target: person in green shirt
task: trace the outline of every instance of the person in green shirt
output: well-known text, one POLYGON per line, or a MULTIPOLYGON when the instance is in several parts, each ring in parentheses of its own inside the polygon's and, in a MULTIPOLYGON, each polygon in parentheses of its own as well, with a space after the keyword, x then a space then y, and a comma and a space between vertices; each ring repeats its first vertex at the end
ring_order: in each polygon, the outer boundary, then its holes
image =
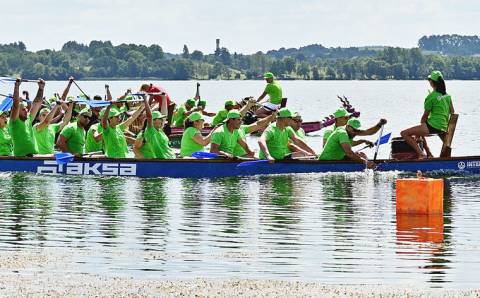
POLYGON ((216 128, 215 128, 205 137, 202 136, 201 132, 204 126, 204 118, 200 112, 195 112, 190 115, 185 123, 185 130, 182 137, 181 142, 181 146, 180 153, 181 157, 189 157, 195 152, 200 151, 204 151, 204 147, 209 144, 213 133, 215 132, 216 128))
POLYGON ((276 122, 271 124, 263 133, 258 142, 260 147, 260 159, 266 159, 272 162, 275 160, 279 160, 287 158, 305 156, 316 156, 315 151, 306 144, 306 143, 296 136, 292 128, 290 127, 292 115, 291 111, 287 108, 283 108, 278 111, 277 119, 276 122))
POLYGON ((84 154, 85 136, 85 131, 91 119, 92 115, 91 111, 88 107, 81 110, 78 115, 77 121, 69 124, 64 127, 61 132, 57 140, 56 145, 59 150, 63 152, 68 152, 80 157, 84 154))
POLYGON ((12 139, 14 157, 32 156, 37 153, 37 143, 36 145, 32 124, 42 104, 45 82, 41 79, 39 79, 38 84, 39 87, 31 108, 29 112, 25 103, 21 101, 19 94, 19 88, 21 83, 21 79, 17 78, 14 88, 13 101, 9 124, 9 132, 12 139))
POLYGON ((144 98, 145 111, 146 115, 145 124, 143 130, 138 135, 133 148, 136 158, 144 159, 142 158, 152 159, 156 158, 161 159, 171 159, 175 158, 175 154, 168 144, 169 140, 163 130, 165 122, 166 115, 162 115, 159 111, 152 111, 145 97, 144 98))
POLYGON ((0 156, 11 156, 12 154, 12 141, 9 133, 7 127, 8 117, 8 113, 7 111, 3 111, 1 112, 0 113, 0 156))
POLYGON ((228 112, 234 109, 235 109, 236 105, 235 101, 231 99, 229 99, 225 101, 224 105, 224 109, 218 111, 212 121, 212 126, 216 126, 221 123, 225 121, 227 118, 228 112))
POLYGON ((173 116, 173 122, 175 127, 183 127, 185 121, 189 115, 197 110, 198 109, 194 109, 196 103, 194 99, 188 99, 184 104, 180 106, 173 116))
MULTIPOLYGON (((91 125, 87 132, 86 139, 85 148, 85 152, 90 154, 103 152, 103 143, 102 134, 103 130, 100 124, 101 123, 96 123, 92 125, 91 125)), ((103 114, 101 111, 98 115, 102 118, 103 114)), ((93 110, 92 113, 93 115, 93 110)))
POLYGON ((70 103, 67 111, 64 116, 62 123, 51 123, 54 116, 60 109, 61 106, 57 103, 51 111, 47 108, 43 108, 40 112, 38 117, 39 121, 33 128, 34 134, 38 149, 38 154, 54 154, 55 135, 65 127, 70 121, 73 110, 73 103, 70 103))
MULTIPOLYGON (((249 134, 254 133, 258 131, 263 131, 270 123, 276 119, 277 114, 276 110, 274 113, 265 118, 263 118, 251 124, 247 125, 240 125, 240 128, 238 129, 239 137, 240 138, 245 142, 247 142, 246 137, 249 134)), ((234 156, 241 157, 246 157, 247 153, 243 148, 242 146, 241 146, 237 143, 234 149, 234 156)))
POLYGON ((112 105, 116 102, 112 102, 112 104, 107 107, 102 117, 101 124, 103 131, 102 136, 104 144, 105 155, 110 158, 127 158, 128 148, 127 142, 125 136, 125 132, 128 128, 143 112, 144 108, 144 103, 135 111, 133 115, 123 122, 120 123, 121 119, 121 112, 117 109, 112 109, 112 105))
POLYGON ((230 158, 237 157, 235 154, 235 148, 238 144, 243 148, 246 153, 246 157, 254 158, 254 152, 250 149, 248 145, 241 136, 239 132, 239 129, 242 122, 241 115, 238 110, 230 110, 227 115, 227 119, 225 124, 214 132, 212 136, 211 143, 211 147, 210 152, 215 153, 230 158))
POLYGON ((418 156, 418 159, 424 159, 428 157, 420 148, 415 138, 423 138, 431 134, 437 134, 444 142, 445 133, 447 130, 450 115, 455 113, 451 97, 446 91, 446 85, 442 73, 435 69, 427 78, 429 83, 433 90, 433 91, 429 93, 424 102, 424 112, 420 120, 420 125, 414 126, 402 131, 401 135, 406 142, 415 150, 418 156))
POLYGON ((199 99, 197 106, 199 111, 201 112, 203 116, 212 117, 213 117, 217 114, 216 113, 210 112, 208 112, 205 110, 207 102, 203 99, 199 99))
MULTIPOLYGON (((366 132, 360 130, 361 124, 359 120, 355 118, 349 119, 350 115, 345 109, 340 109, 335 112, 336 122, 336 127, 329 137, 323 151, 319 156, 319 160, 342 160, 346 159, 362 163, 366 163, 368 168, 375 168, 375 163, 367 160, 366 154, 361 153, 357 153, 352 150, 352 147, 365 143, 372 148, 373 143, 367 140, 362 140, 354 141, 353 138, 360 133, 366 132)), ((370 129, 369 133, 375 129, 375 128, 370 129)))
POLYGON ((263 118, 269 115, 271 111, 278 110, 282 102, 282 88, 271 72, 264 73, 264 79, 266 80, 267 84, 263 92, 257 100, 257 103, 262 104, 264 103, 264 99, 267 95, 269 96, 268 101, 261 108, 256 111, 257 118, 263 118))
POLYGON ((306 137, 304 129, 301 126, 303 121, 301 115, 297 112, 295 112, 292 116, 291 126, 295 133, 297 137, 298 137, 304 141, 306 140, 306 137))

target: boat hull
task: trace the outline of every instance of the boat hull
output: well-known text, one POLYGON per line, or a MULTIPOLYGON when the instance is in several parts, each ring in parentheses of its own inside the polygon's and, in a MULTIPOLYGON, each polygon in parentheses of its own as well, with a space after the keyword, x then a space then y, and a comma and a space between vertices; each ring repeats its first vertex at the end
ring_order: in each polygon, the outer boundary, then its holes
MULTIPOLYGON (((280 174, 311 173, 340 172, 359 172, 365 170, 365 165, 347 161, 278 161, 273 164, 261 163, 244 167, 238 167, 239 161, 217 160, 202 159, 150 160, 91 158, 85 158, 79 159, 65 165, 58 165, 54 159, 36 158, 26 158, 0 157, 0 172, 29 172, 43 174, 86 175, 118 176, 153 177, 191 178, 206 178, 280 174)), ((418 161, 405 161, 379 160, 376 171, 427 172, 470 174, 480 174, 480 156, 471 156, 446 159, 433 159, 418 161)))

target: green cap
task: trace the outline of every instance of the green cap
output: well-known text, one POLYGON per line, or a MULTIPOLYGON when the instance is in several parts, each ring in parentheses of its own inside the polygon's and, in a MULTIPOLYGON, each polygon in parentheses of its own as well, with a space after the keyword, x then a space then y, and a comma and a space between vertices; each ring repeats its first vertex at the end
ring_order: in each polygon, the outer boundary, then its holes
POLYGON ((429 74, 428 79, 434 81, 438 81, 439 78, 443 78, 443 76, 441 72, 437 70, 433 71, 432 71, 430 75, 429 74))
POLYGON ((23 108, 27 108, 28 107, 28 103, 24 101, 21 101, 20 103, 20 107, 23 108))
POLYGON ((108 119, 109 118, 110 118, 118 116, 122 114, 122 112, 117 108, 112 108, 109 113, 108 119))
POLYGON ((195 104, 195 99, 187 99, 186 104, 191 105, 189 106, 194 106, 195 104))
POLYGON ((359 129, 361 126, 361 125, 360 121, 356 118, 353 118, 348 120, 347 125, 350 126, 355 129, 359 129))
POLYGON ((9 111, 7 110, 5 110, 1 111, 0 109, 0 116, 4 115, 8 115, 9 111))
POLYGON ((348 117, 351 115, 346 109, 342 108, 341 108, 337 110, 333 114, 335 118, 348 117))
POLYGON ((207 100, 199 100, 198 105, 201 106, 205 107, 207 102, 205 101, 207 100))
POLYGON ((292 115, 292 118, 301 118, 301 116, 298 112, 294 112, 292 115))
POLYGON ((200 120, 203 120, 203 117, 201 113, 197 112, 193 112, 188 118, 188 120, 192 122, 200 120))
POLYGON ((83 109, 79 112, 79 115, 86 115, 84 116, 92 117, 92 113, 90 109, 87 107, 83 109))
POLYGON ((267 73, 264 73, 264 79, 273 78, 274 78, 274 77, 273 73, 269 72, 265 72, 267 73))
POLYGON ((73 101, 74 101, 74 97, 72 96, 68 96, 66 99, 66 101, 70 102, 73 101))
POLYGON ((46 100, 48 103, 52 103, 56 101, 58 99, 54 96, 52 97, 51 97, 46 100))
POLYGON ((158 119, 166 118, 167 117, 166 115, 162 115, 159 111, 153 111, 152 114, 152 118, 153 120, 158 119))
POLYGON ((50 109, 45 107, 46 108, 42 108, 39 112, 39 114, 41 114, 45 112, 49 113, 50 111, 50 109))
POLYGON ((282 108, 278 111, 277 118, 291 118, 292 116, 292 115, 291 111, 287 108, 282 108))
POLYGON ((232 106, 236 105, 235 101, 230 99, 226 100, 224 105, 227 106, 232 106))
POLYGON ((239 111, 237 110, 230 110, 227 115, 227 119, 236 119, 241 118, 241 115, 239 111))

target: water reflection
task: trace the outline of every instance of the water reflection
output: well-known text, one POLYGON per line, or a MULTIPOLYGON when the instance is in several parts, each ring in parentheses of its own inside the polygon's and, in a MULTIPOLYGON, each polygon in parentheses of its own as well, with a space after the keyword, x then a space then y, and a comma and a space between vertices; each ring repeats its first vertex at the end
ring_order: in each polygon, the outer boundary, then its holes
MULTIPOLYGON (((114 239, 120 237, 120 232, 121 224, 124 223, 125 215, 121 212, 125 210, 126 202, 126 189, 127 185, 125 179, 114 177, 103 177, 97 180, 99 191, 99 202, 98 206, 101 212, 100 226, 100 230, 107 239, 114 239)), ((108 246, 117 242, 110 240, 106 240, 100 243, 108 246)))

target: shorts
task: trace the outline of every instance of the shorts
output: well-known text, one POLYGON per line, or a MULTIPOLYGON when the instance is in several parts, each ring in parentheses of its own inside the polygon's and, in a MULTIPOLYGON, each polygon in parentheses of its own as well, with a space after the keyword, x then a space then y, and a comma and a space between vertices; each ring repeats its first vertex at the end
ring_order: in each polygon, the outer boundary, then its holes
POLYGON ((277 105, 270 102, 268 102, 263 105, 263 108, 267 109, 265 110, 275 111, 279 109, 280 105, 277 105))
POLYGON ((433 127, 427 122, 426 123, 427 127, 429 132, 429 134, 438 134, 436 135, 444 134, 445 132, 440 130, 433 127))

